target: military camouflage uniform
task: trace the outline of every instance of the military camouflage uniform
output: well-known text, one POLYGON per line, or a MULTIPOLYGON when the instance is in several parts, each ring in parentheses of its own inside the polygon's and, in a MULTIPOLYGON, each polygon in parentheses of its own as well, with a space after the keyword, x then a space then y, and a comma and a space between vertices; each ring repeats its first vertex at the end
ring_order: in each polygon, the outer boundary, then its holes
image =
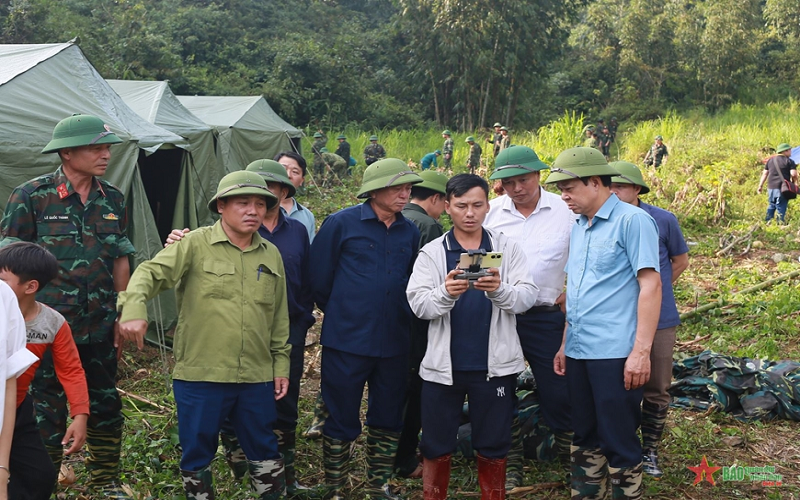
POLYGON ((502 149, 502 145, 503 137, 500 132, 495 132, 492 139, 490 142, 493 144, 493 155, 495 158, 499 154, 502 149))
POLYGON ((443 167, 449 170, 452 168, 452 161, 454 141, 453 141, 452 137, 448 137, 444 142, 443 149, 442 148, 443 156, 443 167))
POLYGON ((364 150, 364 154, 365 160, 367 165, 370 165, 376 161, 386 157, 386 152, 382 145, 375 143, 370 143, 364 150))
POLYGON ((320 160, 323 165, 322 167, 325 172, 324 180, 324 184, 328 185, 332 183, 337 176, 340 181, 347 175, 347 162, 341 155, 326 152, 322 152, 320 160), (329 166, 331 170, 327 170, 329 166))
POLYGON ((323 133, 322 137, 316 138, 312 146, 312 152, 314 155, 314 163, 313 161, 314 175, 317 176, 323 176, 325 171, 324 164, 321 159, 322 149, 326 147, 327 143, 327 138, 323 133))
MULTIPOLYGON (((127 236, 127 214, 122 193, 110 183, 96 178, 84 205, 60 167, 55 173, 39 177, 16 188, 11 194, 0 227, 3 245, 17 240, 37 242, 59 258, 59 276, 40 291, 37 298, 63 315, 70 324, 87 379, 90 401, 90 413, 87 432, 88 457, 85 461, 93 487, 107 485, 117 480, 123 419, 121 412, 121 401, 115 386, 117 367, 116 351, 113 344, 113 331, 116 318, 116 295, 112 273, 115 259, 133 254, 135 250, 127 236)), ((35 402, 38 423, 43 439, 56 466, 60 466, 63 450, 61 442, 66 430, 67 404, 64 392, 55 375, 52 358, 48 352, 44 357, 31 387, 35 402)))
POLYGON ((480 167, 480 162, 482 151, 481 147, 476 141, 470 145, 469 158, 468 156, 467 166, 471 174, 475 173, 476 169, 480 167))
POLYGON ((656 168, 660 167, 662 163, 665 156, 668 156, 668 150, 665 144, 662 143, 660 146, 654 142, 647 154, 645 158, 645 164, 652 165, 656 168))

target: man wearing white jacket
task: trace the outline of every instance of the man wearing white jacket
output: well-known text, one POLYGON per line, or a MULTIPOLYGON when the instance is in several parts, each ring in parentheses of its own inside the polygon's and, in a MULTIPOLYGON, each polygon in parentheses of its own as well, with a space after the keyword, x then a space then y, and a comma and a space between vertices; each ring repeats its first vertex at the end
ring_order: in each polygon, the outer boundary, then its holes
POLYGON ((524 253, 516 243, 502 234, 483 228, 482 224, 489 210, 488 185, 480 176, 461 173, 447 182, 445 207, 453 222, 453 229, 424 246, 418 255, 407 289, 408 302, 418 318, 430 321, 426 354, 419 368, 423 380, 422 399, 423 436, 420 446, 424 459, 423 476, 425 500, 446 500, 450 471, 450 457, 455 448, 460 415, 465 396, 469 398, 473 445, 478 454, 478 473, 482 500, 505 499, 505 476, 506 456, 511 445, 511 421, 514 408, 513 394, 517 375, 526 367, 516 330, 515 315, 528 310, 537 299, 538 289, 531 279, 524 253), (476 249, 502 253, 502 265, 472 283, 456 276, 465 272, 456 268, 461 254, 476 249))

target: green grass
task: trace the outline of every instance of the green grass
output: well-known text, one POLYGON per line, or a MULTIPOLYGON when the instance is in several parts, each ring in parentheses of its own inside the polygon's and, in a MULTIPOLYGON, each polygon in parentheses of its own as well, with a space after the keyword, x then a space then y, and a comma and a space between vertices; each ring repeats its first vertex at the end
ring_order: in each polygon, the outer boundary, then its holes
MULTIPOLYGON (((751 294, 738 294, 739 290, 800 268, 799 202, 790 202, 787 226, 762 224, 767 196, 756 194, 757 182, 770 148, 797 137, 800 103, 794 100, 757 108, 737 105, 711 116, 705 113, 669 114, 655 121, 622 124, 611 156, 640 164, 655 135, 662 135, 671 152, 668 164, 657 171, 648 168, 643 174, 653 190, 643 200, 674 211, 690 244, 690 267, 675 285, 676 299, 681 313, 718 299, 722 306, 685 321, 678 331, 680 342, 705 339, 683 348, 682 356, 708 349, 731 355, 773 359, 800 359, 797 324, 800 317, 800 280, 792 279, 751 294), (727 255, 717 256, 720 249, 735 238, 751 232, 751 237, 740 242, 727 255), (771 257, 782 252, 788 259, 776 264, 771 257)), ((647 498, 742 499, 800 498, 800 425, 785 421, 742 423, 727 415, 673 410, 662 452, 667 476, 660 482, 645 480, 647 498), (713 465, 776 466, 784 476, 784 487, 770 488, 749 482, 692 483, 694 474, 685 467, 698 465, 704 455, 713 465), (722 439, 728 436, 742 437, 743 445, 730 446, 722 439)), ((156 402, 163 410, 135 400, 126 400, 127 422, 122 466, 125 480, 141 498, 182 498, 174 407, 158 353, 150 349, 144 355, 125 353, 121 370, 121 388, 156 402)), ((314 210, 319 224, 329 214, 358 202, 355 196, 364 168, 361 153, 374 132, 390 155, 416 165, 424 154, 442 148, 441 130, 373 131, 344 130, 360 164, 342 187, 316 188, 311 181, 299 200, 314 210)), ((548 164, 564 149, 582 143, 583 117, 567 112, 561 119, 536 131, 511 130, 512 143, 532 146, 548 164)), ((322 481, 320 442, 299 441, 298 475, 310 485, 322 481)), ((475 498, 477 490, 474 464, 460 459, 454 464, 451 493, 454 498, 475 498)), ((247 488, 233 481, 220 457, 214 464, 218 498, 237 499, 251 498, 247 488)), ((486 165, 491 166, 490 145, 484 141, 490 131, 455 133, 454 173, 464 172, 468 148, 463 139, 472 134, 481 142, 486 165)), ((527 462, 526 485, 563 480, 563 471, 558 465, 527 462)), ((310 424, 317 377, 304 381, 299 430, 310 424)), ((365 476, 362 442, 356 448, 352 498, 363 498, 362 482, 365 476)), ((528 498, 567 499, 568 491, 565 487, 532 493, 528 498)), ((421 498, 421 481, 400 481, 411 499, 421 498)), ((74 460, 81 485, 86 479, 79 456, 74 460)), ((328 149, 335 151, 337 131, 328 131, 328 149)), ((69 489, 69 497, 75 498, 80 489, 69 489)))

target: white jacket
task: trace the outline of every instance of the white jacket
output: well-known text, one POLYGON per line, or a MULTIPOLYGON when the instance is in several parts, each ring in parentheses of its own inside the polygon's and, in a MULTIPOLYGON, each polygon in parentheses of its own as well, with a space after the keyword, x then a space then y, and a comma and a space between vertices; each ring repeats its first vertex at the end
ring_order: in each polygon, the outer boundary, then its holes
MULTIPOLYGON (((524 312, 531 308, 535 302, 539 291, 531 278, 525 255, 520 247, 512 240, 503 234, 484 228, 490 236, 493 251, 504 253, 500 269, 501 285, 495 292, 485 294, 492 303, 488 356, 488 377, 505 376, 520 373, 525 369, 524 358, 516 329, 516 315, 524 312)), ((420 375, 424 380, 446 385, 453 385, 452 363, 450 351, 451 341, 450 312, 458 299, 447 294, 444 282, 448 272, 443 242, 446 234, 425 245, 419 252, 407 288, 408 301, 414 314, 420 318, 429 322, 427 350, 420 367, 420 375)))

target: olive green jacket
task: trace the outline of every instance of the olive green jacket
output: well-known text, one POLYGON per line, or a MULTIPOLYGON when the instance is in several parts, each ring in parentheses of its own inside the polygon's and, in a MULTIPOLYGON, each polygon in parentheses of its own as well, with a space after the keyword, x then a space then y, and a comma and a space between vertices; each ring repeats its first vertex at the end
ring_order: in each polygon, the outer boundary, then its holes
POLYGON ((255 233, 251 245, 244 250, 233 245, 218 221, 212 226, 193 230, 180 241, 165 248, 151 260, 141 264, 133 274, 125 292, 121 292, 117 303, 122 322, 139 319, 147 319, 146 302, 164 290, 177 286, 179 313, 173 348, 176 361, 173 378, 179 380, 236 383, 272 382, 274 377, 289 377, 289 323, 284 266, 277 248, 255 233))
POLYGON ((403 208, 402 212, 403 216, 412 221, 418 227, 420 234, 420 238, 419 249, 429 242, 443 235, 444 233, 442 225, 435 219, 429 216, 425 210, 417 204, 410 202, 403 208))

